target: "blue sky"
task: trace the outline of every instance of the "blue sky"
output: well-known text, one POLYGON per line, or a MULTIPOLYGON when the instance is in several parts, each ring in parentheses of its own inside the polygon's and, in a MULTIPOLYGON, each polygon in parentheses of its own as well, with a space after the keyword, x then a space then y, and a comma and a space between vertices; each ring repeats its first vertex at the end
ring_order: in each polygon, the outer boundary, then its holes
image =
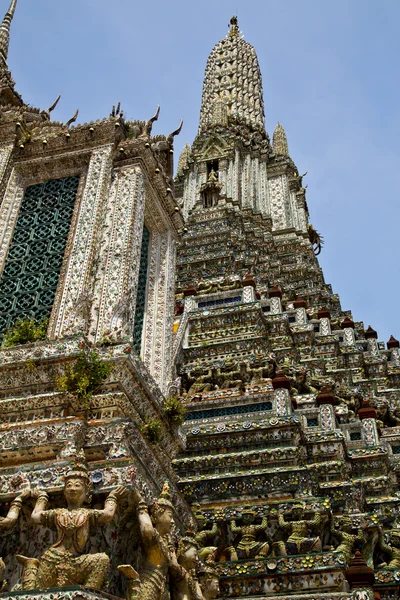
MULTIPOLYGON (((399 130, 400 126, 399 80, 400 32, 400 2, 396 0, 226 0, 181 0, 142 2, 127 0, 19 0, 13 25, 9 61, 18 89, 27 103, 47 109, 60 92, 63 97, 52 118, 66 121, 80 107, 79 123, 107 117, 112 105, 120 101, 127 117, 145 119, 152 115, 157 104, 161 105, 160 117, 153 132, 169 134, 184 118, 184 128, 176 143, 176 160, 184 143, 193 141, 198 125, 203 75, 207 57, 215 43, 225 36, 230 17, 237 12, 244 37, 256 48, 262 72, 267 130, 271 136, 277 120, 281 121, 287 131, 290 154, 301 172, 307 171, 307 199, 313 224, 326 239, 320 259, 327 280, 341 297, 343 310, 352 309, 354 318, 377 329, 380 340, 388 341, 390 333, 400 339, 398 245, 400 210, 399 130)), ((10 1, 0 0, 3 14, 10 1)))

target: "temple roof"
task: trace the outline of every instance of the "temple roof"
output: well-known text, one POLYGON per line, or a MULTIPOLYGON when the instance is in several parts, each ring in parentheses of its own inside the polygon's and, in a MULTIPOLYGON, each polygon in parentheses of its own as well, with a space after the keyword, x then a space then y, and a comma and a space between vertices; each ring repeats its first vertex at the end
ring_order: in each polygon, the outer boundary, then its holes
POLYGON ((220 113, 220 98, 226 102, 228 118, 236 120, 256 129, 265 129, 265 123, 262 84, 261 74, 256 53, 253 47, 242 38, 238 26, 237 17, 232 17, 230 24, 230 30, 226 38, 217 43, 208 58, 204 79, 199 131, 205 130, 213 121, 214 108, 216 104, 220 113))

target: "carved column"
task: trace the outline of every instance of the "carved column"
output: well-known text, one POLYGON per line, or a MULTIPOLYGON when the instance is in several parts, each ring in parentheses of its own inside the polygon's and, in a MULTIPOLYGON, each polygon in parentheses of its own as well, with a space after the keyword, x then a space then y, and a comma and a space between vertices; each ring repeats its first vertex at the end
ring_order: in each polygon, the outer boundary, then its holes
POLYGON ((0 276, 4 267, 5 260, 17 220, 19 211, 23 197, 24 191, 21 178, 19 176, 15 168, 14 168, 9 179, 3 201, 0 210, 0 276))
POLYGON ((54 331, 54 337, 76 333, 88 326, 88 315, 90 308, 93 289, 91 278, 91 273, 98 235, 99 225, 107 206, 109 182, 111 173, 111 161, 112 145, 107 145, 93 151, 88 168, 86 183, 79 209, 79 213, 62 295, 58 312, 58 316, 54 331))
POLYGON ((94 302, 92 309, 90 329, 95 337, 96 341, 100 341, 107 330, 120 329, 124 335, 131 336, 134 316, 144 217, 145 195, 144 179, 140 167, 136 166, 131 166, 115 172, 101 233, 96 278, 94 289, 94 302))
POLYGON ((147 304, 142 349, 143 360, 153 376, 163 391, 171 376, 172 323, 173 315, 169 307, 173 306, 174 290, 175 258, 175 242, 171 232, 152 232, 151 240, 148 277, 147 304))

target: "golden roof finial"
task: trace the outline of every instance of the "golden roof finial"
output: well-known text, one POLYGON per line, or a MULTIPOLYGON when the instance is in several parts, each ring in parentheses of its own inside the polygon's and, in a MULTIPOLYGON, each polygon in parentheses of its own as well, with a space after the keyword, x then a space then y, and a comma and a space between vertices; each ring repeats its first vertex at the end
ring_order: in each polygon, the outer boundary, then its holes
POLYGON ((230 37, 234 37, 238 35, 239 33, 238 20, 237 16, 234 15, 230 20, 230 28, 229 35, 230 37))

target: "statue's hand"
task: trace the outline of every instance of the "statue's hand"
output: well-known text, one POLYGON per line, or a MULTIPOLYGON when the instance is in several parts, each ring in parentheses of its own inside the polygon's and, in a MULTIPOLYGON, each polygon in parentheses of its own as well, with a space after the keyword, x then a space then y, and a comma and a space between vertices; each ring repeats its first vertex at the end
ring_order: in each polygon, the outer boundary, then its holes
POLYGON ((46 491, 39 488, 34 488, 29 490, 30 494, 29 493, 30 497, 37 499, 38 498, 41 496, 43 497, 47 497, 47 493, 46 491))
POLYGON ((173 550, 171 550, 170 553, 170 566, 173 567, 180 569, 180 566, 177 559, 176 552, 173 550))
POLYGON ((110 494, 110 496, 114 497, 115 499, 119 501, 123 498, 128 496, 129 492, 128 488, 127 488, 123 486, 117 486, 110 494))
POLYGON ((30 497, 31 497, 32 490, 29 488, 23 490, 22 491, 18 496, 21 500, 24 500, 30 497))

